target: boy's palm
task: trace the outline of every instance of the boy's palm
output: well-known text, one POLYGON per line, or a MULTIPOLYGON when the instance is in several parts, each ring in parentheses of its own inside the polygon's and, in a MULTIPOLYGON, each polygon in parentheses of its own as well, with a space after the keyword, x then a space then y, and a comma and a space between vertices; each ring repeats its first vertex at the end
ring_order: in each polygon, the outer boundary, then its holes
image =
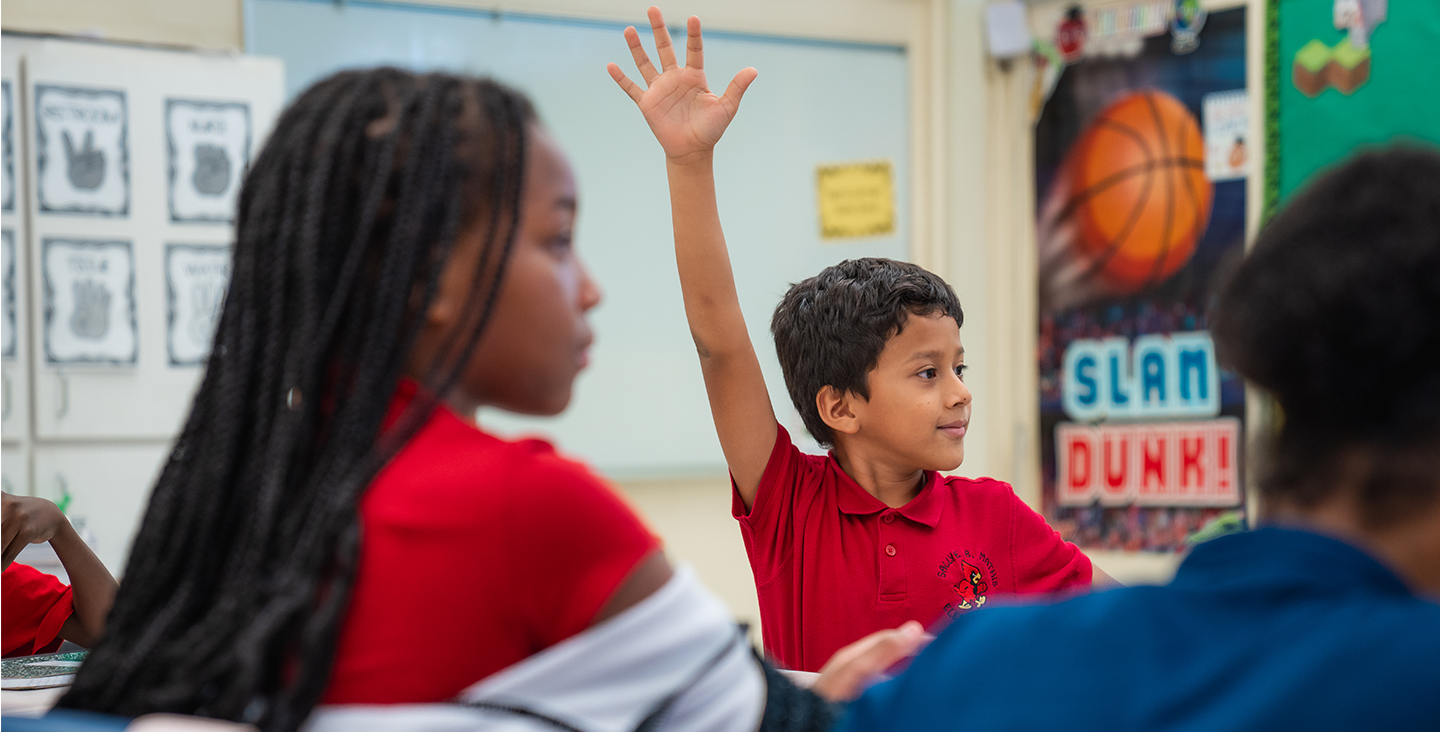
POLYGON ((694 154, 707 152, 718 142, 736 113, 743 93, 758 73, 751 67, 738 73, 723 95, 716 95, 708 87, 703 68, 703 49, 698 18, 691 17, 687 24, 687 66, 679 67, 669 34, 659 10, 651 7, 649 13, 662 70, 657 71, 647 56, 633 27, 626 29, 625 35, 640 74, 648 88, 643 90, 613 63, 608 66, 609 73, 637 105, 669 158, 682 159, 694 154))

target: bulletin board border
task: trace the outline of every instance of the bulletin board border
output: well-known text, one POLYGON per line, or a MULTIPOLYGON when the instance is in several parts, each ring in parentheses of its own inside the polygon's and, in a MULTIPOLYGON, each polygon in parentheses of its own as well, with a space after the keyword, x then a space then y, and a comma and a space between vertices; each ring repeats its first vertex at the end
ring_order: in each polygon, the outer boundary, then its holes
POLYGON ((1279 113, 1280 109, 1280 54, 1279 50, 1280 0, 1266 0, 1265 8, 1264 89, 1264 123, 1265 127, 1263 189, 1261 220, 1262 225, 1272 217, 1278 207, 1280 186, 1281 158, 1279 113))

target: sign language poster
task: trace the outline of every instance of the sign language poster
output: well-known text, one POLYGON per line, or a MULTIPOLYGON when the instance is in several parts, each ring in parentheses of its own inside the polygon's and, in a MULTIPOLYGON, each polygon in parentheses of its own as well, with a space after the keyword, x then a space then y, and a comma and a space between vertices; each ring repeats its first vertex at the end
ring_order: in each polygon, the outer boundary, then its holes
POLYGON ((125 92, 119 91, 36 85, 35 104, 37 139, 38 201, 41 212, 87 213, 114 216, 128 216, 130 201, 129 158, 125 92))
POLYGON ((231 253, 228 246, 188 244, 168 244, 166 250, 166 266, 168 313, 168 344, 170 363, 174 365, 203 365, 211 349, 211 345, 230 277, 231 253))
POLYGON ((1204 130, 1206 99, 1210 100, 1212 124, 1231 124, 1213 110, 1216 100, 1242 98, 1245 82, 1245 10, 1204 13, 1177 1, 1154 27, 1137 28, 1131 41, 1083 50, 1062 72, 1036 124, 1037 227, 1040 301, 1038 358, 1041 413, 1043 512, 1064 537, 1086 548, 1163 551, 1183 550, 1187 537, 1216 515, 1243 507, 1242 464, 1244 394, 1241 379, 1219 369, 1206 319, 1222 271, 1244 255, 1245 167, 1232 128, 1204 130), (1225 143, 1207 152, 1207 141, 1224 136, 1225 143))
POLYGON ((242 103, 216 103, 170 99, 165 107, 169 163, 169 200, 171 221, 180 222, 232 222, 240 185, 249 163, 250 145, 249 105, 242 103))
POLYGON ((47 363, 55 364, 103 363, 135 364, 138 354, 134 274, 132 244, 127 241, 95 241, 46 238, 42 253, 45 307, 44 338, 47 363))

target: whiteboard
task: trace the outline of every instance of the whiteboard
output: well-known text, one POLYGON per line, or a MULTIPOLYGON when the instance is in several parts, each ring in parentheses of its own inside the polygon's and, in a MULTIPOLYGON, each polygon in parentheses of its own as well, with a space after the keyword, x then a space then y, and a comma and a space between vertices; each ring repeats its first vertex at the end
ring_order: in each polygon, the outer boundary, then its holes
MULTIPOLYGON (((634 105, 605 72, 607 61, 633 68, 618 23, 375 2, 312 0, 246 0, 246 51, 284 59, 290 98, 315 81, 342 68, 384 65, 491 75, 530 94, 542 117, 572 158, 582 201, 575 242, 606 296, 591 318, 598 337, 569 409, 559 417, 538 420, 482 410, 481 424, 503 434, 541 434, 615 478, 656 477, 724 471, 724 459, 715 436, 697 357, 686 325, 675 267, 663 154, 634 105)), ((908 62, 903 47, 707 32, 705 61, 712 86, 721 90, 738 69, 754 65, 761 72, 716 153, 717 190, 742 305, 780 421, 795 435, 805 434, 787 395, 768 328, 773 309, 788 285, 843 259, 868 256, 909 258, 908 62), (859 160, 889 160, 895 171, 897 228, 890 236, 834 243, 821 241, 816 198, 816 166, 859 160)))

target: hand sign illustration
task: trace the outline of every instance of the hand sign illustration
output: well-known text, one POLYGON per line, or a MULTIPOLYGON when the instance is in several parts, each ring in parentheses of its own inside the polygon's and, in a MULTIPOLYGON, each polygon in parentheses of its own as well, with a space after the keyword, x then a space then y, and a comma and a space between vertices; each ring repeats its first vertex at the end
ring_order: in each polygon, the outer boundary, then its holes
POLYGON ((109 316, 111 295, 104 283, 96 280, 84 279, 73 282, 73 292, 76 305, 70 323, 72 332, 78 337, 95 340, 103 339, 109 330, 109 316))
POLYGON ((221 309, 225 292, 225 284, 217 281, 197 282, 192 284, 192 318, 189 325, 189 335, 196 344, 207 343, 211 340, 221 309))
POLYGON ((106 168, 106 162, 104 150, 94 148, 94 131, 86 129, 82 148, 76 151, 68 130, 61 133, 65 148, 68 176, 71 183, 76 189, 93 190, 99 187, 104 180, 106 168))
POLYGON ((231 164, 226 150, 221 146, 198 143, 194 149, 195 169, 192 180, 196 191, 203 195, 218 196, 224 193, 229 187, 231 174, 231 164))

